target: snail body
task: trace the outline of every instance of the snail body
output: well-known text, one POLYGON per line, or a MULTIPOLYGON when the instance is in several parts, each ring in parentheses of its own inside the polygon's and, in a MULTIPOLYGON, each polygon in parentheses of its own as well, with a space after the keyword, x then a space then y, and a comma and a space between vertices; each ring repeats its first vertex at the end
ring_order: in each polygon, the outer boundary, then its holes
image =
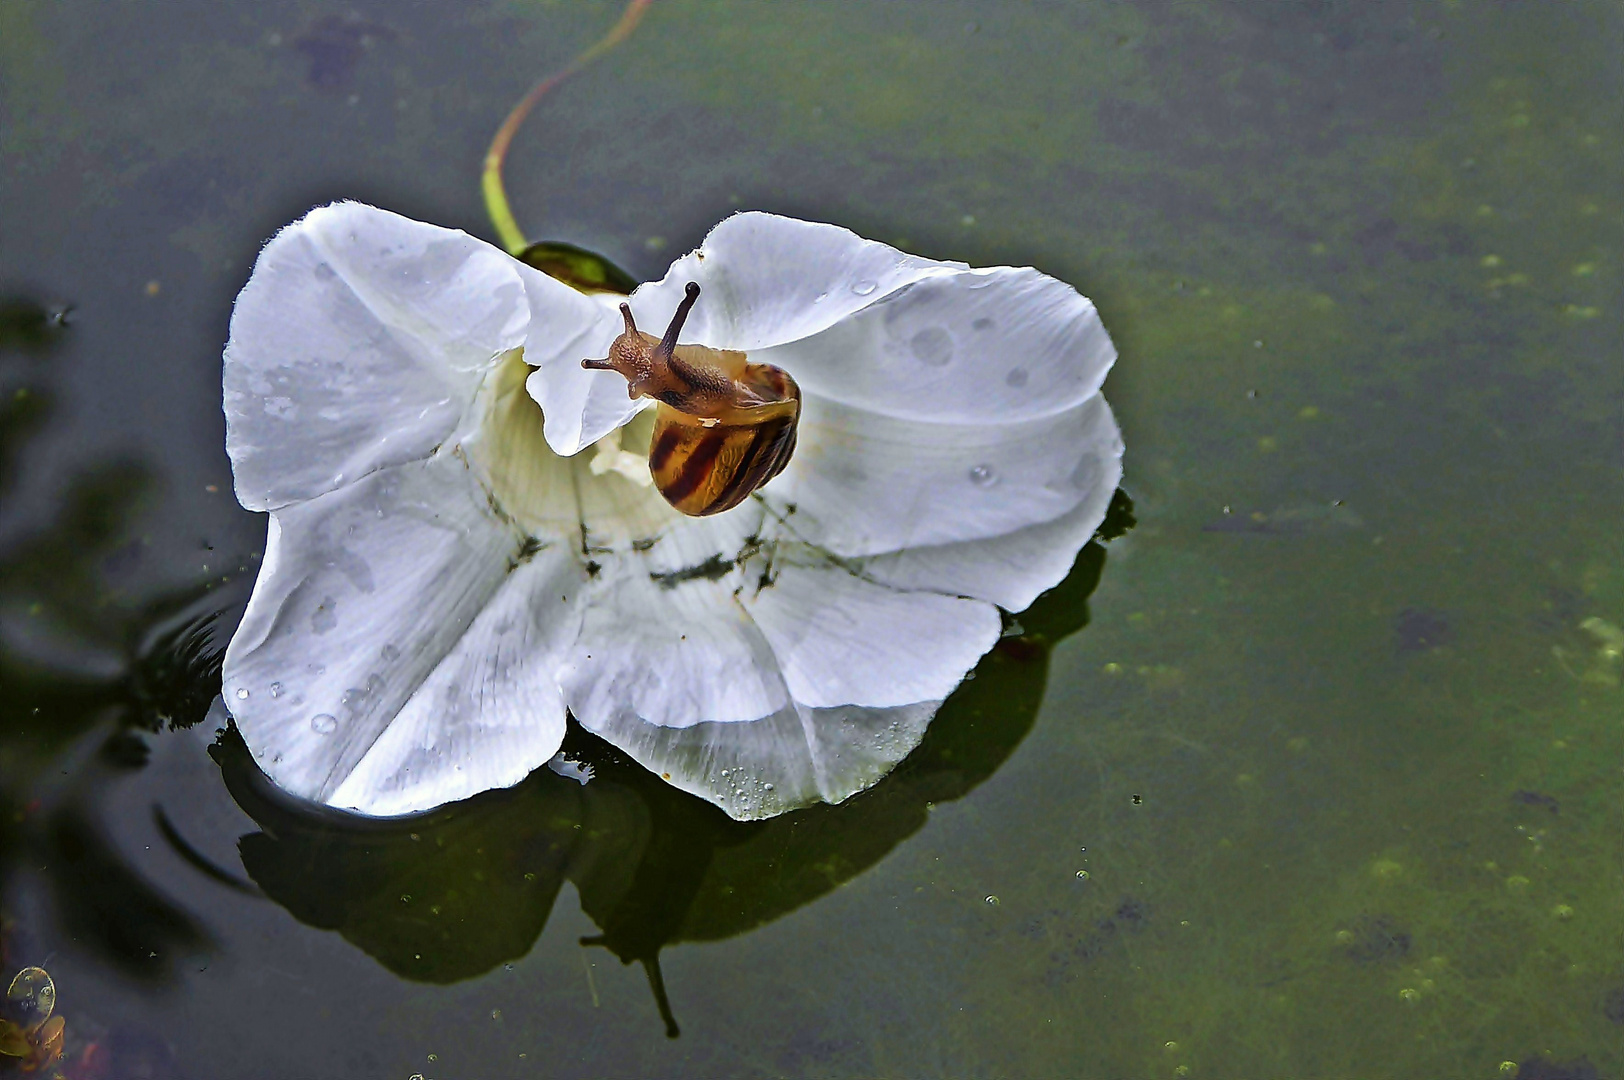
POLYGON ((675 342, 701 290, 691 281, 662 339, 638 330, 628 303, 620 304, 626 330, 612 343, 607 358, 581 361, 585 369, 612 370, 627 378, 629 397, 651 397, 659 403, 650 445, 649 463, 655 486, 674 508, 691 516, 708 516, 734 507, 781 472, 794 452, 802 393, 790 374, 773 365, 749 363, 744 352, 675 342))

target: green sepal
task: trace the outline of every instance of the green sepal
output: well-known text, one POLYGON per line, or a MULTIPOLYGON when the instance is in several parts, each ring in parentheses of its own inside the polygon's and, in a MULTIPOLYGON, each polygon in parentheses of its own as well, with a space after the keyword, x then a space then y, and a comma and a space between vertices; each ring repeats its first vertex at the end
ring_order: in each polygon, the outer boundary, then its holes
POLYGON ((541 241, 529 245, 517 257, 520 261, 583 292, 591 293, 605 292, 628 296, 639 283, 623 270, 602 256, 571 244, 560 242, 541 241))

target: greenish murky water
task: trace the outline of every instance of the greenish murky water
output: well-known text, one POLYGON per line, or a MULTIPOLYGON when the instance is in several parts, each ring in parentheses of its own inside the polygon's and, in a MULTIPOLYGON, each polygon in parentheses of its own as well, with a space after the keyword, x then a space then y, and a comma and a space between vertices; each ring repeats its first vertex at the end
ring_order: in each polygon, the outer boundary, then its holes
POLYGON ((317 203, 348 196, 487 235, 476 180, 487 139, 513 100, 607 29, 616 8, 556 3, 124 5, 6 1, 0 8, 0 486, 0 834, 5 972, 37 962, 54 976, 71 1077, 936 1076, 1243 1077, 1617 1076, 1624 1072, 1624 551, 1624 349, 1623 20, 1616 4, 716 5, 661 0, 629 43, 541 107, 509 158, 510 195, 531 233, 592 247, 646 278, 738 206, 827 220, 937 258, 1036 265, 1095 297, 1122 353, 1106 392, 1124 428, 1132 531, 1090 549, 942 713, 925 745, 890 779, 849 803, 745 827, 606 756, 585 788, 551 774, 404 826, 361 826, 287 803, 208 722, 210 653, 226 640, 254 575, 265 524, 233 503, 219 407, 219 354, 231 302, 265 236, 317 203))

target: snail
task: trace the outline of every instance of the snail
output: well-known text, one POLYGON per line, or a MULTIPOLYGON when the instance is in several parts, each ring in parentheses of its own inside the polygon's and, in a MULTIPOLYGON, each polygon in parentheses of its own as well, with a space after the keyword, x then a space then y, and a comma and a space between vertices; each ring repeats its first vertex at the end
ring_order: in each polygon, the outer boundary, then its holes
POLYGON ((794 451, 801 404, 801 391, 789 374, 774 365, 749 363, 744 352, 675 343, 701 289, 691 281, 662 339, 639 331, 628 303, 619 304, 626 328, 611 344, 607 358, 582 360, 584 369, 615 371, 627 379, 630 398, 649 397, 660 402, 650 443, 649 464, 656 487, 673 507, 689 516, 705 516, 731 509, 784 469, 794 451))

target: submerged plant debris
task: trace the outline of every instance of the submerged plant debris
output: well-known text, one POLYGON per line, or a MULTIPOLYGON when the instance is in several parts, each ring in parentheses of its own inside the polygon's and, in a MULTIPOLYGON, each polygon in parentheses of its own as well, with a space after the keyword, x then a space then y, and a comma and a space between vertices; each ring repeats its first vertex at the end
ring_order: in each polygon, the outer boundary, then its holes
POLYGON ((324 15, 293 37, 292 48, 307 60, 306 80, 309 85, 321 91, 333 93, 345 90, 352 84, 357 69, 369 50, 381 43, 392 43, 398 39, 398 30, 386 23, 352 13, 343 15, 324 15))

